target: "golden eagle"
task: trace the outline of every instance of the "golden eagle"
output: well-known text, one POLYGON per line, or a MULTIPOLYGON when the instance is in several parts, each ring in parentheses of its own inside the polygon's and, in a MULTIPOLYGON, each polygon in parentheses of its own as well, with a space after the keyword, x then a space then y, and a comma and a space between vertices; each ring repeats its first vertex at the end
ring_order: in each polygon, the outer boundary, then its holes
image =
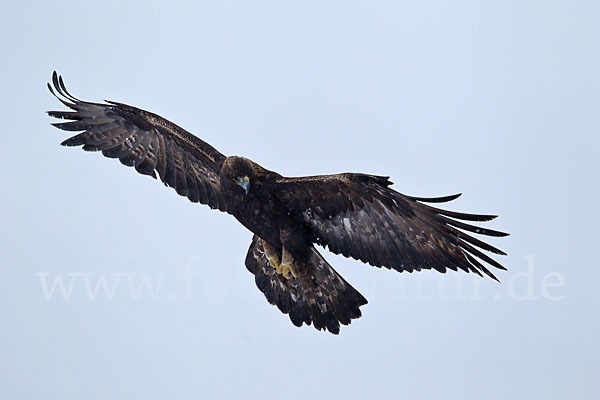
POLYGON ((61 143, 66 146, 82 146, 85 151, 101 151, 104 156, 119 159, 122 164, 133 167, 142 174, 160 178, 162 182, 190 200, 230 214, 254 234, 245 262, 246 267, 255 277, 256 284, 269 301, 289 316, 294 325, 311 324, 317 329, 339 334, 340 324, 346 325, 361 315, 360 307, 368 301, 340 276, 319 253, 314 244, 326 247, 332 252, 357 259, 374 266, 410 272, 430 268, 444 273, 448 269, 465 271, 496 278, 481 262, 500 269, 506 268, 480 250, 505 255, 502 251, 464 232, 466 231, 489 236, 506 236, 506 233, 474 226, 461 221, 489 221, 496 216, 468 214, 440 209, 423 203, 442 203, 456 199, 460 194, 445 197, 427 198, 407 196, 392 189, 388 177, 356 173, 303 177, 286 177, 262 167, 249 159, 235 156, 227 157, 211 146, 185 130, 157 115, 128 105, 111 101, 102 104, 79 100, 68 93, 61 77, 54 72, 48 87, 53 95, 72 111, 49 111, 50 116, 71 121, 52 124, 61 130, 81 132, 61 143))

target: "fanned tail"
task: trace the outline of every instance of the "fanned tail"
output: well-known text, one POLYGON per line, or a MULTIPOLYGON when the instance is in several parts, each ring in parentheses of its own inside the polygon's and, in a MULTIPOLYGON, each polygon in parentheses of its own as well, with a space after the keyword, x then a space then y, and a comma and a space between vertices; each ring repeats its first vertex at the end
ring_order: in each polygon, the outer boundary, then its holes
POLYGON ((247 269, 255 275, 255 282, 270 303, 277 306, 283 314, 288 314, 293 324, 299 327, 303 324, 312 325, 319 330, 326 330, 334 334, 339 334, 340 324, 347 325, 354 319, 358 318, 362 315, 359 307, 367 303, 366 299, 355 289, 342 278, 313 247, 310 252, 306 265, 294 265, 297 276, 287 279, 277 272, 270 264, 266 256, 262 239, 254 234, 245 262, 247 269))

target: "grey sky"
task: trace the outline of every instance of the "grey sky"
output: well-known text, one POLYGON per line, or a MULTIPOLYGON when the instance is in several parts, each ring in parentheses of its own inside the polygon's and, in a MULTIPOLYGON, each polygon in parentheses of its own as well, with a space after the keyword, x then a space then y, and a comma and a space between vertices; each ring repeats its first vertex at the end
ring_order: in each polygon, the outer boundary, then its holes
POLYGON ((0 6, 3 133, 1 137, 3 179, 0 284, 0 398, 62 399, 201 398, 363 398, 369 394, 382 398, 596 398, 599 367, 598 281, 597 230, 600 62, 600 5, 597 1, 409 2, 214 2, 177 3, 145 2, 4 2, 0 6), (190 203, 156 182, 101 156, 59 146, 66 134, 53 128, 44 111, 63 108, 44 88, 54 68, 60 72, 74 95, 89 100, 112 99, 152 110, 195 133, 225 154, 245 156, 289 176, 353 171, 389 175, 398 191, 423 197, 463 192, 450 209, 501 215, 487 226, 512 233, 510 237, 491 241, 510 254, 501 260, 510 270, 498 273, 502 284, 465 274, 404 274, 375 268, 322 251, 334 267, 369 300, 363 315, 337 337, 306 327, 299 329, 267 302, 242 264, 252 235, 231 217, 190 203), (71 296, 44 292, 58 276, 74 284, 71 296), (112 296, 100 289, 93 301, 88 293, 102 277, 117 288, 112 296), (146 277, 156 293, 136 289, 146 277))

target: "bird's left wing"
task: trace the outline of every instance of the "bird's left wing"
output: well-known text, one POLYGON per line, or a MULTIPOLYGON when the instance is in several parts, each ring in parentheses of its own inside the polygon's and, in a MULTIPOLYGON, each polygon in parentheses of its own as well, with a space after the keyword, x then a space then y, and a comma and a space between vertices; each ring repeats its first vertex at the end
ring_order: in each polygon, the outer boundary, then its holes
POLYGON ((443 273, 448 269, 485 274, 496 279, 481 261, 500 269, 506 268, 481 250, 499 254, 505 254, 500 250, 464 232, 467 231, 490 236, 507 236, 505 233, 479 227, 460 221, 487 221, 496 217, 491 215, 466 214, 436 208, 423 203, 439 203, 456 199, 459 195, 436 198, 420 198, 403 195, 390 188, 391 183, 387 177, 349 173, 333 175, 278 179, 275 188, 276 194, 289 213, 308 226, 313 235, 313 241, 327 247, 334 253, 357 259, 375 266, 410 272, 423 269, 435 269, 443 273))
POLYGON ((156 171, 164 184, 173 188, 181 195, 193 202, 198 202, 223 211, 227 211, 227 207, 221 192, 219 175, 221 166, 226 157, 211 146, 173 123, 155 114, 130 106, 116 102, 96 103, 81 101, 68 93, 61 77, 54 72, 52 78, 52 85, 48 84, 48 88, 55 97, 73 111, 48 111, 50 116, 71 121, 52 124, 57 128, 68 131, 76 131, 80 133, 61 143, 67 146, 82 146, 85 151, 101 151, 104 156, 111 158, 118 158, 125 166, 133 166, 139 173, 156 177, 156 171))

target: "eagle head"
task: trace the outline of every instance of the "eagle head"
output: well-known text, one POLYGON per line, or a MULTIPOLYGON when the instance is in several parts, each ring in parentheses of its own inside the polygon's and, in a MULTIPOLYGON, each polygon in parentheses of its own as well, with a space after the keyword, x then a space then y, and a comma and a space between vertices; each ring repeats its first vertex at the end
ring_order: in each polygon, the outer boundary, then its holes
POLYGON ((227 158, 224 162, 221 171, 221 184, 234 190, 236 186, 240 188, 243 191, 244 195, 248 195, 252 181, 254 177, 254 168, 250 160, 240 157, 233 156, 227 158))

